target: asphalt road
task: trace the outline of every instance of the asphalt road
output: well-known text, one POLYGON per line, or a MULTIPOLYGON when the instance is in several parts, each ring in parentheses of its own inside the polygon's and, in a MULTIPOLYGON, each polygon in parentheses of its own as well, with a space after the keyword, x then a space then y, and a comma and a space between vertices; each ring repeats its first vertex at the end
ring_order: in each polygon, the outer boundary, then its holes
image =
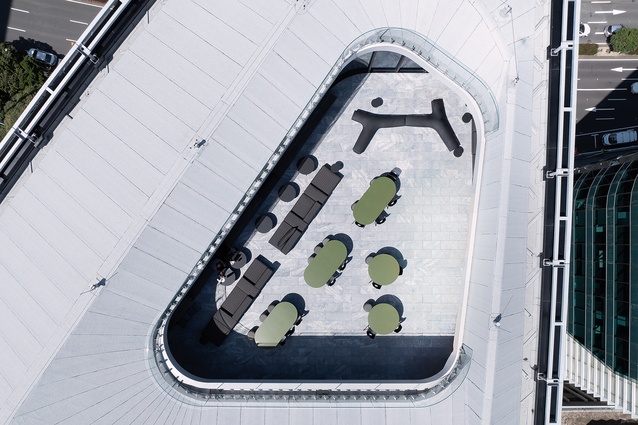
MULTIPOLYGON (((602 134, 638 127, 638 95, 632 95, 629 90, 632 83, 638 81, 638 57, 594 56, 581 56, 579 61, 576 138, 576 146, 579 153, 603 150, 602 134)), ((604 48, 608 47, 607 40, 603 33, 605 27, 609 25, 623 25, 627 27, 638 27, 638 5, 631 0, 619 0, 595 1, 588 0, 581 3, 581 21, 590 25, 590 35, 580 38, 580 43, 595 43, 604 48)))
POLYGON ((64 56, 72 46, 71 42, 76 40, 85 30, 101 8, 101 4, 81 2, 76 0, 9 0, 10 5, 3 41, 13 42, 17 40, 17 46, 22 49, 27 49, 31 47, 37 47, 54 52, 60 56, 64 56))

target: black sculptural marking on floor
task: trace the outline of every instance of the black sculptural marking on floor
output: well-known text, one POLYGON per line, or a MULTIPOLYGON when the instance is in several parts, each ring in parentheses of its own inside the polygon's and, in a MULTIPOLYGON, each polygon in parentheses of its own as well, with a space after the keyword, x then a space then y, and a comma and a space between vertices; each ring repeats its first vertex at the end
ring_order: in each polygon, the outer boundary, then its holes
POLYGON ((354 146, 353 151, 358 154, 364 153, 379 128, 390 128, 406 126, 415 127, 429 127, 434 129, 439 135, 445 144, 449 151, 453 152, 454 156, 459 157, 463 154, 463 149, 455 133, 448 120, 445 110, 443 99, 435 99, 431 101, 432 109, 432 114, 405 114, 401 115, 377 114, 358 109, 354 113, 351 119, 362 124, 363 128, 354 146))

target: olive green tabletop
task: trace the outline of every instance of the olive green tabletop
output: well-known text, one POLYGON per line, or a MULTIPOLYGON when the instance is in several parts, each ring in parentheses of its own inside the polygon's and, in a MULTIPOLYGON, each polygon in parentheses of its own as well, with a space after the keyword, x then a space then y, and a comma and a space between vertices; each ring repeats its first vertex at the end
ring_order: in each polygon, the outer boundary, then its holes
POLYGON ((379 254, 371 258, 368 267, 368 272, 372 281, 380 285, 388 285, 396 280, 400 273, 400 267, 398 262, 394 256, 387 254, 379 254))
POLYGON ((377 334, 391 334, 399 325, 400 318, 398 311, 392 305, 385 303, 379 303, 372 308, 368 314, 368 323, 370 328, 377 334))
POLYGON ((337 270, 347 258, 347 248, 341 241, 335 240, 330 240, 324 245, 316 256, 309 263, 304 272, 304 279, 307 284, 314 288, 318 288, 326 284, 337 270))
POLYGON ((259 327, 255 333, 254 341, 258 346, 267 347, 275 347, 285 335, 294 325, 299 315, 295 306, 288 302, 279 302, 274 308, 259 327))
POLYGON ((385 208, 392 200, 396 194, 397 190, 396 183, 390 178, 383 176, 373 180, 370 186, 360 199, 354 205, 352 209, 355 221, 363 225, 367 225, 373 223, 381 214, 385 208))

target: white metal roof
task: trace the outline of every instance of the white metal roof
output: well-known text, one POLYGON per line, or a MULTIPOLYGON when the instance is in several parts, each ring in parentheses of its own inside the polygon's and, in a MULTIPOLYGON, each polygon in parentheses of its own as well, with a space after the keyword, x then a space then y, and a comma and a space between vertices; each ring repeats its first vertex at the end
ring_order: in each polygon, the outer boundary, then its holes
POLYGON ((520 411, 521 365, 525 279, 526 198, 530 172, 531 123, 541 128, 545 117, 533 116, 533 89, 543 85, 544 73, 535 71, 534 54, 544 59, 545 6, 521 0, 512 2, 512 14, 501 15, 501 1, 452 0, 447 2, 319 0, 302 3, 282 0, 267 2, 169 0, 157 3, 105 69, 92 84, 23 179, 4 202, 0 219, 0 397, 0 421, 30 424, 49 423, 300 423, 312 415, 313 423, 367 423, 516 423, 527 414, 520 411), (500 107, 500 129, 488 136, 477 236, 465 340, 474 350, 470 374, 460 389, 443 402, 428 408, 370 407, 366 405, 325 409, 326 405, 295 409, 252 407, 200 408, 175 399, 152 379, 148 348, 151 329, 180 285, 345 48, 357 35, 386 25, 414 30, 442 47, 488 84, 500 107), (489 315, 508 305, 513 312, 508 335, 489 328, 489 315), (90 292, 90 286, 107 277, 107 287, 90 292), (203 138, 209 146, 200 151, 192 145, 203 138))

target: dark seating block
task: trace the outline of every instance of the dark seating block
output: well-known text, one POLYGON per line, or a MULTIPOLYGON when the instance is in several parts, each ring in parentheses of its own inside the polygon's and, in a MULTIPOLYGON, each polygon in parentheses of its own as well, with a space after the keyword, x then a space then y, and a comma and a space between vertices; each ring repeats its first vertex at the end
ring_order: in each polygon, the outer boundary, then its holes
MULTIPOLYGON (((310 197, 304 193, 302 194, 297 202, 291 211, 300 218, 306 223, 310 223, 316 216, 321 209, 323 205, 310 197)), ((289 217, 286 217, 286 221, 290 222, 289 217)))
POLYGON ((313 185, 323 192, 328 195, 332 194, 332 193, 341 180, 342 176, 331 171, 328 165, 323 165, 311 182, 312 186, 313 185))
POLYGON ((221 305, 220 310, 224 310, 232 316, 237 316, 241 317, 245 312, 249 308, 253 301, 253 299, 247 296, 245 292, 233 290, 230 293, 221 305))
MULTIPOLYGON (((289 253, 292 250, 303 234, 303 232, 307 226, 303 229, 296 226, 291 226, 288 222, 284 221, 278 228, 274 235, 268 242, 285 254, 289 253)), ((293 213, 288 215, 294 215, 293 213)))
POLYGON ((213 317, 213 321, 218 329, 223 333, 227 335, 232 331, 234 327, 239 321, 239 317, 233 317, 223 310, 218 310, 213 317))
POLYGON ((238 282, 234 291, 239 290, 244 293, 248 296, 254 299, 259 295, 260 291, 264 287, 256 287, 253 283, 246 279, 242 278, 238 282))
POLYGON ((325 204, 329 197, 329 195, 328 195, 323 192, 318 188, 311 183, 308 186, 304 192, 304 194, 313 199, 313 200, 322 204, 325 204))
POLYGON ((249 267, 244 273, 243 278, 248 280, 254 285, 262 288, 269 279, 275 272, 262 260, 263 256, 259 256, 253 261, 249 267))

